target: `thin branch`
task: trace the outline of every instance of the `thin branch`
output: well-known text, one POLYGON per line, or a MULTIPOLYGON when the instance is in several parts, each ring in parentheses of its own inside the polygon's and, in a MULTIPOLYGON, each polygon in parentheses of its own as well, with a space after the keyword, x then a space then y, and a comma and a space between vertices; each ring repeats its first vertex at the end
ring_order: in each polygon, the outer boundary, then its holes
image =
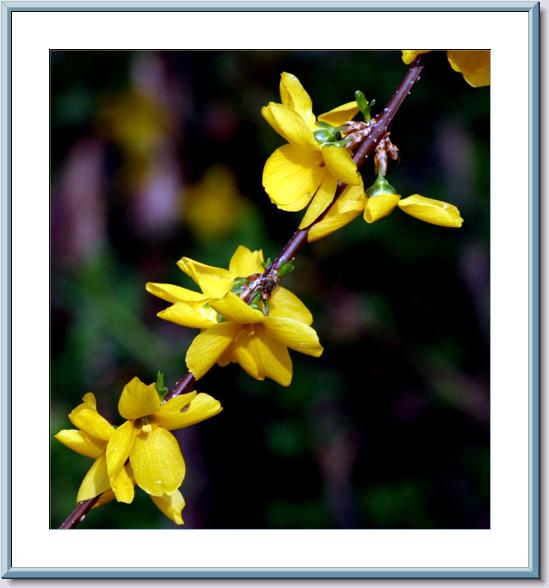
MULTIPOLYGON (((381 114, 372 121, 372 129, 354 154, 353 159, 359 169, 363 166, 367 158, 387 131, 396 114, 419 79, 424 67, 421 63, 421 57, 417 57, 415 61, 410 65, 403 79, 381 114)), ((267 288, 271 288, 278 283, 278 273, 282 265, 293 260, 301 248, 307 241, 308 233, 311 227, 322 220, 345 188, 345 184, 339 182, 332 202, 326 209, 310 226, 303 229, 298 229, 292 236, 275 259, 256 280, 254 286, 247 291, 244 299, 249 302, 257 292, 268 284, 267 288)), ((89 500, 80 502, 59 528, 66 529, 75 527, 98 500, 99 496, 89 500)), ((165 401, 192 390, 196 382, 194 375, 189 371, 182 377, 165 397, 165 401)))
POLYGON ((59 529, 69 529, 73 528, 77 525, 83 520, 85 516, 93 507, 99 499, 100 495, 85 501, 79 502, 76 507, 71 513, 63 522, 59 527, 59 529))

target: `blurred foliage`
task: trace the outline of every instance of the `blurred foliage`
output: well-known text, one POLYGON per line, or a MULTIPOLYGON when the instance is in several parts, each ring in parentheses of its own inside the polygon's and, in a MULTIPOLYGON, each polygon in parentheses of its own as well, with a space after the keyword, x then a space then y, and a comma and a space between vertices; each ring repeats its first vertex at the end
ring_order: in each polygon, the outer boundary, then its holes
MULTIPOLYGON (((367 225, 359 218, 336 234, 305 248, 284 283, 310 306, 325 353, 320 360, 294 353, 294 380, 288 389, 251 379, 236 366, 212 369, 197 387, 219 399, 226 410, 212 420, 178 433, 188 468, 182 491, 188 504, 183 514, 187 528, 485 528, 489 527, 489 88, 474 90, 449 68, 443 53, 427 55, 423 77, 395 119, 390 137, 401 150, 402 164, 389 169, 389 180, 404 195, 418 193, 457 204, 466 222, 456 231, 430 226, 396 212, 377 224, 367 225)), ((334 51, 177 51, 173 52, 53 51, 51 57, 52 284, 51 288, 51 433, 70 426, 66 416, 87 390, 97 394, 99 411, 118 424, 116 404, 123 385, 135 375, 150 383, 161 368, 170 386, 185 372, 184 354, 196 331, 177 327, 154 317, 164 304, 144 292, 145 281, 191 284, 174 263, 184 255, 212 265, 225 266, 237 245, 263 249, 266 257, 276 255, 298 225, 300 214, 281 212, 270 203, 260 184, 264 161, 282 141, 261 117, 260 106, 278 98, 280 72, 296 73, 311 96, 316 114, 352 99, 359 88, 382 109, 406 71, 398 52, 334 51)), ((72 509, 77 489, 91 461, 51 440, 51 525, 55 528, 72 509)), ((150 528, 171 526, 141 491, 132 505, 110 504, 88 514, 82 528, 150 528)), ((372 182, 373 170, 364 168, 365 186, 372 182)))

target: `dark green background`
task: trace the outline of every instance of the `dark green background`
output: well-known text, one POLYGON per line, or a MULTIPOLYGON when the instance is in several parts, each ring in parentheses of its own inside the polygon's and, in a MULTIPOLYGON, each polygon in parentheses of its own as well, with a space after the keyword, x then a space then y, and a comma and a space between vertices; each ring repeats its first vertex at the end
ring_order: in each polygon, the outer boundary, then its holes
MULTIPOLYGON (((214 367, 197 386, 220 400, 225 409, 218 417, 178 433, 188 468, 182 491, 188 503, 183 515, 188 528, 487 528, 489 520, 489 88, 473 89, 449 67, 443 52, 425 56, 426 71, 394 121, 391 138, 401 151, 402 164, 390 168, 388 179, 404 196, 417 193, 457 204, 466 222, 460 231, 424 224, 398 211, 373 226, 359 218, 339 232, 301 250, 294 272, 283 281, 311 308, 325 353, 319 360, 293 352, 294 378, 290 388, 251 379, 238 366, 214 367)), ((183 255, 225 268, 238 243, 274 257, 298 225, 301 213, 285 213, 271 204, 261 185, 262 168, 270 153, 284 142, 261 117, 260 106, 279 99, 278 86, 281 71, 295 73, 311 96, 316 115, 352 99, 359 88, 382 109, 406 71, 399 52, 99 52, 54 51, 51 55, 51 434, 69 426, 67 414, 88 390, 96 393, 100 411, 116 425, 122 422, 115 408, 123 385, 135 375, 149 383, 163 369, 170 386, 185 372, 184 354, 196 331, 172 325, 154 317, 165 304, 144 292, 145 281, 191 285, 174 263, 183 255), (189 191, 214 164, 228 168, 240 195, 228 214, 226 230, 206 237, 185 213, 189 191)), ((51 438, 51 525, 55 528, 72 509, 79 484, 92 461, 69 450, 51 438)), ((90 513, 81 527, 148 528, 172 526, 140 489, 132 506, 112 503, 90 513)), ((373 170, 365 167, 365 186, 373 181, 373 170)))

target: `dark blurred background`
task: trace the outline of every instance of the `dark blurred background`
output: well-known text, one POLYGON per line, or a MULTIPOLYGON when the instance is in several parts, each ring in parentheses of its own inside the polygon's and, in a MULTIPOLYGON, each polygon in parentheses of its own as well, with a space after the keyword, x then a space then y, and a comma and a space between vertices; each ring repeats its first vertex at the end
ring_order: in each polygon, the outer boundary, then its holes
MULTIPOLYGON (((339 232, 301 250, 295 271, 283 281, 313 310, 315 327, 326 350, 320 360, 292 352, 295 373, 290 388, 253 380, 235 365, 210 370, 197 387, 221 400, 225 410, 216 418, 177 433, 188 467, 183 487, 185 528, 487 528, 489 523, 489 88, 472 89, 450 68, 443 53, 427 55, 423 77, 394 120, 391 138, 401 151, 402 164, 390 167, 388 178, 403 196, 416 193, 457 204, 466 222, 460 231, 424 224, 398 211, 373 226, 359 218, 339 232)), ((406 71, 399 52, 174 51, 160 52, 53 51, 51 55, 51 433, 71 427, 66 416, 88 390, 96 393, 99 411, 118 425, 117 401, 123 385, 135 375, 149 383, 161 368, 170 386, 186 371, 184 357, 195 330, 177 327, 154 316, 166 304, 144 292, 145 281, 192 285, 174 264, 183 255, 224 268, 239 243, 274 257, 298 225, 302 214, 282 212, 272 205, 261 187, 262 166, 273 150, 284 142, 261 117, 260 108, 270 100, 279 101, 278 84, 282 70, 296 74, 311 96, 315 115, 353 99, 356 88, 378 101, 373 113, 382 109, 406 71)), ((56 527, 73 508, 77 489, 92 461, 51 440, 51 526, 56 527)), ((151 528, 172 526, 140 489, 132 506, 112 503, 89 513, 82 528, 151 528)), ((363 171, 366 187, 373 182, 373 169, 363 171)))

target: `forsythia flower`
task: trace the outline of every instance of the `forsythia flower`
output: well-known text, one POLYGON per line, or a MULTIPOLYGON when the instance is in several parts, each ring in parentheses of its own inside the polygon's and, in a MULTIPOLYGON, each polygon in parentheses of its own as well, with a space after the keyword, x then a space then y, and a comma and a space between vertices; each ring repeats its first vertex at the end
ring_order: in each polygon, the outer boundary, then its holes
MULTIPOLYGON (((448 60, 453 70, 462 74, 467 83, 473 87, 481 87, 490 85, 490 50, 452 50, 447 52, 448 60)), ((405 64, 409 64, 413 62, 417 56, 432 51, 430 50, 402 50, 402 59, 405 64)))
POLYGON ((129 502, 133 499, 133 486, 128 478, 121 474, 128 459, 137 485, 152 496, 161 496, 173 493, 182 483, 185 473, 185 464, 177 440, 169 431, 189 426, 218 414, 221 410, 220 403, 208 395, 193 392, 175 397, 164 404, 160 404, 160 399, 154 384, 146 385, 137 378, 133 378, 123 389, 118 406, 119 413, 127 421, 116 429, 111 436, 106 449, 107 470, 111 487, 118 501, 129 502))
POLYGON ((359 110, 356 101, 350 102, 316 118, 312 111, 312 101, 298 79, 293 75, 285 72, 281 74, 280 91, 282 104, 271 102, 262 109, 262 114, 267 121, 288 143, 275 151, 266 162, 263 174, 263 185, 272 202, 280 209, 288 211, 298 211, 311 204, 300 226, 307 226, 321 214, 333 199, 338 180, 349 185, 358 185, 361 180, 356 167, 348 150, 344 147, 332 145, 320 145, 315 138, 314 133, 319 127, 318 120, 336 127, 352 119, 359 110))
POLYGON ((157 507, 176 524, 183 524, 181 512, 185 504, 182 496, 177 489, 182 483, 185 471, 185 465, 177 442, 168 430, 189 426, 213 416, 221 411, 220 402, 207 395, 194 392, 176 397, 162 405, 154 384, 147 387, 136 377, 124 387, 118 408, 122 416, 131 419, 116 429, 96 411, 96 399, 92 393, 85 394, 82 403, 69 414, 69 419, 78 430, 62 430, 54 437, 71 449, 95 460, 82 482, 77 495, 77 503, 101 495, 95 506, 100 506, 115 498, 121 502, 132 503, 134 496, 134 484, 138 485, 148 493, 157 507))
POLYGON ((148 292, 173 304, 159 313, 159 317, 183 326, 198 328, 203 330, 193 341, 187 352, 186 359, 188 368, 197 379, 203 376, 216 362, 223 366, 235 361, 253 378, 262 380, 267 376, 285 387, 290 384, 292 376, 292 364, 288 348, 316 357, 322 354, 323 349, 319 343, 315 330, 311 327, 312 315, 302 302, 287 289, 277 286, 270 297, 267 314, 249 305, 237 295, 237 288, 264 271, 263 255, 261 251, 251 251, 240 245, 231 258, 228 269, 208 266, 185 257, 178 262, 180 269, 194 280, 201 289, 202 293, 167 284, 148 283, 146 287, 148 292))
POLYGON ((403 199, 385 179, 378 177, 374 185, 376 189, 374 193, 366 195, 362 187, 350 187, 345 190, 335 204, 328 212, 324 218, 310 229, 308 236, 310 242, 317 240, 326 236, 345 225, 362 213, 365 221, 370 224, 376 222, 389 215, 397 206, 408 215, 428 223, 449 228, 458 228, 462 226, 463 220, 457 207, 451 204, 416 194, 403 199))

